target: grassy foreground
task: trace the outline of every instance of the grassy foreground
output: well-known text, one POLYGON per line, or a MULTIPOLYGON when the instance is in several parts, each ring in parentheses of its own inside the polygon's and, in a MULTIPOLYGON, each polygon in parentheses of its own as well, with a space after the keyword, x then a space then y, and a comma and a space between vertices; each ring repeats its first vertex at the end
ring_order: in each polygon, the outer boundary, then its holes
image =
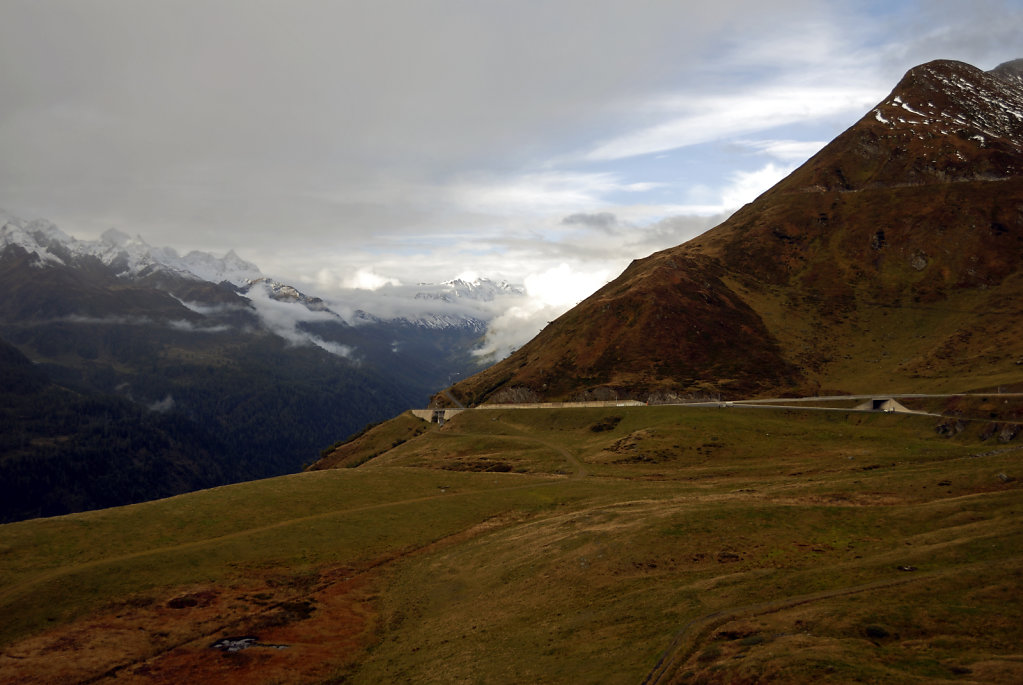
POLYGON ((402 415, 340 448, 337 463, 357 465, 214 489, 141 505, 0 526, 0 682, 288 682, 657 683, 680 682, 1023 682, 1023 498, 1018 439, 1001 442, 987 422, 960 421, 956 431, 936 432, 937 417, 786 410, 642 407, 556 410, 481 410, 462 413, 440 429, 402 415), (251 638, 248 648, 234 653, 213 647, 222 637, 251 638))

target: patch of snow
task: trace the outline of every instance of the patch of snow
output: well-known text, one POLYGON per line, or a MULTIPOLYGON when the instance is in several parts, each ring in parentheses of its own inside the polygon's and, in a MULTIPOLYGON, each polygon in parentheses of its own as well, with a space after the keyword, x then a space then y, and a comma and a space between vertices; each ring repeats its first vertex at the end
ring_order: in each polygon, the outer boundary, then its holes
POLYGON ((0 211, 0 220, 5 221, 0 231, 0 249, 10 244, 16 244, 30 253, 35 253, 43 262, 53 264, 66 264, 85 257, 93 257, 116 270, 120 277, 134 278, 158 271, 166 271, 181 277, 218 283, 228 281, 238 286, 261 276, 257 266, 240 258, 231 250, 222 259, 208 253, 193 251, 183 258, 171 247, 152 247, 139 236, 133 237, 122 231, 112 228, 106 231, 96 240, 79 240, 65 233, 55 225, 45 220, 27 222, 0 211))
POLYGON ((910 113, 915 114, 919 116, 926 116, 926 114, 915 110, 906 103, 901 103, 901 107, 910 113))

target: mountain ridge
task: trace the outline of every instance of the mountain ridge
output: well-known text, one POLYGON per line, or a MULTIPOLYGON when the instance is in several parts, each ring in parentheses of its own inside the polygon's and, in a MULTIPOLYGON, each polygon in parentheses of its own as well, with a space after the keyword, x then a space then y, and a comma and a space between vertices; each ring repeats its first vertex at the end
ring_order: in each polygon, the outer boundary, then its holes
POLYGON ((469 280, 458 278, 438 283, 420 283, 408 294, 402 293, 400 300, 408 300, 402 313, 395 315, 371 311, 372 307, 357 308, 349 316, 338 313, 338 306, 316 296, 311 296, 294 286, 263 274, 258 266, 239 257, 232 248, 221 258, 207 252, 193 250, 182 256, 173 248, 151 246, 144 239, 113 228, 106 230, 97 240, 78 240, 44 218, 26 221, 0 209, 0 253, 13 246, 37 256, 40 268, 59 265, 87 269, 92 259, 111 269, 119 279, 150 285, 169 292, 187 302, 195 301, 201 304, 224 303, 227 291, 211 289, 205 283, 217 286, 225 283, 234 287, 236 293, 245 296, 255 287, 262 285, 273 300, 301 305, 312 312, 330 311, 349 325, 393 322, 399 325, 421 326, 429 329, 465 327, 482 334, 495 313, 482 310, 469 314, 452 310, 448 305, 472 303, 491 303, 503 296, 525 296, 523 289, 506 281, 495 281, 484 276, 469 280), (438 302, 438 311, 431 311, 421 303, 438 302))
POLYGON ((96 240, 80 240, 69 235, 51 222, 41 219, 26 222, 4 212, 0 217, 5 222, 0 228, 0 250, 11 244, 20 246, 30 253, 35 253, 45 262, 73 265, 84 258, 93 257, 114 270, 119 276, 138 277, 159 269, 166 269, 179 276, 217 283, 228 281, 237 286, 262 275, 256 265, 241 259, 232 249, 220 258, 206 252, 192 251, 182 257, 172 248, 151 246, 139 236, 133 237, 117 229, 108 229, 96 240))
MULTIPOLYGON (((109 230, 97 241, 79 241, 46 220, 24 221, 0 212, 0 347, 16 349, 18 354, 0 354, 0 374, 7 389, 24 386, 33 392, 0 394, 7 433, 0 447, 0 478, 4 483, 0 521, 124 504, 221 484, 296 472, 339 437, 426 401, 435 390, 480 367, 472 353, 487 329, 487 308, 470 305, 473 284, 463 284, 460 301, 417 301, 406 291, 398 292, 396 311, 354 314, 336 310, 333 304, 269 277, 231 251, 221 258, 194 251, 182 258, 171 248, 154 248, 140 238, 109 230)), ((455 286, 435 286, 432 293, 452 293, 455 286)))
MULTIPOLYGON (((702 392, 730 397, 827 392, 869 392, 967 383, 977 387, 1020 378, 1015 362, 1023 353, 1017 303, 1023 292, 1023 176, 1023 82, 957 62, 940 60, 912 68, 887 97, 794 172, 718 226, 684 244, 633 262, 620 276, 556 321, 507 359, 449 389, 463 403, 501 402, 503 394, 548 399, 624 397, 653 401, 702 392)), ((447 405, 446 394, 438 394, 432 402, 447 405)))

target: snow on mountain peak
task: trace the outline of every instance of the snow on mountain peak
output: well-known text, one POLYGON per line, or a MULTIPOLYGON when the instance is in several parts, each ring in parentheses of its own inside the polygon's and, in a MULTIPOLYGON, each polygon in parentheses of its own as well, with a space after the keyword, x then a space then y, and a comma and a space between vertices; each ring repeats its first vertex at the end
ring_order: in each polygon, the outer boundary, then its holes
POLYGON ((415 294, 415 299, 432 299, 453 302, 459 300, 473 300, 481 302, 492 302, 498 297, 506 295, 524 295, 525 291, 520 287, 511 285, 506 281, 497 282, 485 277, 477 277, 470 281, 459 278, 437 284, 419 283, 419 292, 415 294))
POLYGON ((113 269, 121 277, 137 277, 158 270, 170 271, 182 277, 219 283, 226 281, 238 286, 263 276, 257 266, 242 259, 231 249, 222 259, 206 252, 192 251, 183 258, 171 247, 152 247, 140 236, 132 236, 115 228, 108 229, 96 240, 79 240, 67 234, 50 222, 42 219, 26 222, 0 210, 0 249, 13 244, 39 256, 43 263, 65 264, 86 257, 94 257, 113 269))
POLYGON ((250 281, 262 278, 262 274, 257 266, 238 257, 232 249, 222 258, 218 258, 209 253, 196 251, 189 252, 180 262, 186 270, 205 280, 216 283, 227 281, 237 286, 241 286, 250 281))

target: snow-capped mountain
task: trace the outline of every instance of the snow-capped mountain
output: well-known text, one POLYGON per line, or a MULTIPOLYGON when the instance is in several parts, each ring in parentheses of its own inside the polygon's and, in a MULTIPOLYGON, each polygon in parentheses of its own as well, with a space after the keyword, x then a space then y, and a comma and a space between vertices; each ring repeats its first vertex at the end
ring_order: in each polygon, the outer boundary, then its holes
POLYGON ((87 258, 97 259, 122 279, 136 280, 158 276, 170 276, 192 281, 232 284, 239 295, 295 305, 314 313, 328 313, 352 325, 393 323, 397 325, 437 329, 461 328, 483 334, 489 321, 500 313, 500 298, 525 296, 521 287, 483 277, 471 280, 457 279, 434 284, 421 283, 413 287, 401 287, 365 301, 338 295, 332 303, 305 293, 291 285, 264 276, 257 266, 239 257, 233 250, 220 257, 202 251, 192 251, 182 256, 173 248, 152 246, 139 236, 132 236, 116 229, 107 230, 96 240, 80 240, 67 234, 54 224, 44 219, 25 221, 0 210, 0 252, 12 244, 38 257, 39 268, 49 265, 78 266, 87 258))
POLYGON ((491 302, 500 297, 507 295, 525 296, 525 289, 510 284, 506 281, 494 281, 485 277, 480 277, 470 281, 464 280, 459 278, 438 284, 420 283, 415 299, 433 299, 448 302, 453 302, 461 300, 474 300, 484 302, 491 302))
POLYGON ((313 312, 331 312, 330 308, 324 300, 318 297, 309 296, 290 285, 268 278, 258 278, 250 280, 239 289, 239 293, 250 294, 257 289, 271 299, 281 303, 299 304, 313 312))
POLYGON ((163 271, 185 278, 219 283, 226 281, 238 286, 263 276, 257 266, 240 258, 232 250, 220 258, 209 253, 193 251, 182 257, 173 248, 151 246, 139 236, 133 237, 116 229, 111 229, 103 233, 98 240, 80 240, 68 235, 51 222, 41 219, 27 222, 0 211, 0 251, 13 244, 38 256, 42 264, 51 263, 72 266, 83 258, 93 257, 114 270, 118 276, 132 278, 163 271))
POLYGON ((380 324, 388 323, 428 329, 451 329, 456 328, 474 331, 481 335, 485 333, 488 327, 487 318, 459 313, 429 312, 413 313, 385 318, 373 314, 364 310, 360 309, 355 311, 350 321, 353 325, 380 324))
POLYGON ((26 496, 0 498, 0 520, 131 502, 219 484, 295 471, 322 447, 367 425, 425 403, 434 392, 480 367, 475 351, 502 304, 470 296, 472 288, 445 284, 331 293, 329 302, 271 277, 229 251, 224 257, 151 246, 141 238, 111 229, 95 240, 78 240, 46 220, 25 221, 0 211, 0 371, 0 391, 22 388, 14 415, 29 417, 16 431, 25 437, 10 450, 0 444, 0 482, 26 496), (54 473, 62 474, 60 492, 52 493, 54 473), (420 291, 449 296, 415 299, 420 291))

